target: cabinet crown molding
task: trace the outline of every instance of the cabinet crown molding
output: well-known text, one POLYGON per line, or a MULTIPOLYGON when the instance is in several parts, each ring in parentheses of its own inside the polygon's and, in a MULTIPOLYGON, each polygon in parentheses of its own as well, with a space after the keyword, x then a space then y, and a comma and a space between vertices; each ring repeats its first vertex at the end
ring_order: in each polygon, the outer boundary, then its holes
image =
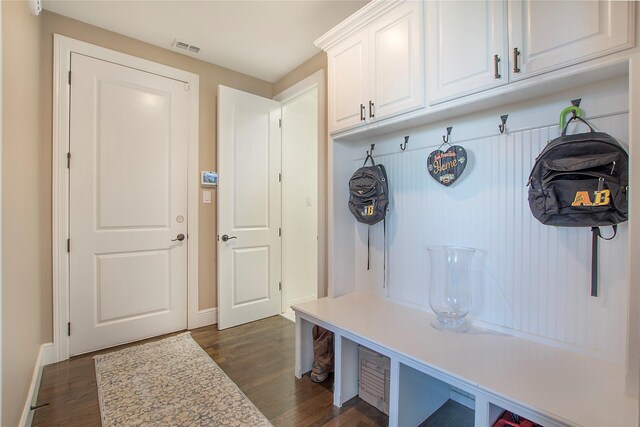
POLYGON ((407 1, 419 1, 417 0, 373 0, 361 9, 357 11, 315 41, 314 44, 321 49, 325 51, 329 49, 345 38, 361 30, 375 20, 390 10, 407 1))

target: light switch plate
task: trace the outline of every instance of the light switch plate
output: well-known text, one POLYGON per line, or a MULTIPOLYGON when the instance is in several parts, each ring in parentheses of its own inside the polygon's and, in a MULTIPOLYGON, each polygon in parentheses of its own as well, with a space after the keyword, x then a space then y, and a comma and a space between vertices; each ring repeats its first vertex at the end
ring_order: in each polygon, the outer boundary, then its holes
POLYGON ((210 204, 211 202, 211 191, 203 191, 202 194, 202 203, 206 204, 210 204))

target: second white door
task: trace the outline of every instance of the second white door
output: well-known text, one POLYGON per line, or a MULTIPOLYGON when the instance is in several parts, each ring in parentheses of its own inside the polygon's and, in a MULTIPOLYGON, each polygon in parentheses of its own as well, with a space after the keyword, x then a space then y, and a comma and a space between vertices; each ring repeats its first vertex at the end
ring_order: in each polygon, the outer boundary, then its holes
POLYGON ((280 182, 281 164, 281 131, 279 126, 281 108, 278 102, 219 85, 218 98, 218 159, 219 171, 218 200, 219 205, 218 222, 218 328, 223 329, 278 314, 281 309, 281 188, 280 182))

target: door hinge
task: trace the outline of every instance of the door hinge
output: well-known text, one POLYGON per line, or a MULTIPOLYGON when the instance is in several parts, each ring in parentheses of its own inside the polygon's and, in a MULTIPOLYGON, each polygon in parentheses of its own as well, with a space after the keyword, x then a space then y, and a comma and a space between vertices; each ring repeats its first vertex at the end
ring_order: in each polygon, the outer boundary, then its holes
POLYGON ((190 85, 189 83, 185 83, 185 91, 190 91, 190 85))
POLYGON ((71 334, 71 325, 69 321, 67 327, 67 333, 69 337, 71 334))
POLYGON ((67 253, 71 252, 70 251, 70 239, 67 239, 67 253))
POLYGON ((283 236, 282 235, 282 231, 281 227, 279 227, 278 234, 279 237, 283 236))
POLYGON ((71 155, 69 151, 67 154, 67 167, 69 170, 70 166, 71 155))
POLYGON ((282 128, 282 120, 280 117, 279 122, 279 128, 282 128))
POLYGON ((282 175, 280 172, 278 175, 278 181, 281 182, 282 182, 282 175))
POLYGON ((68 73, 68 84, 71 85, 71 69, 68 73))
POLYGON ((279 282, 279 289, 281 292, 282 288, 282 284, 283 283, 279 282))

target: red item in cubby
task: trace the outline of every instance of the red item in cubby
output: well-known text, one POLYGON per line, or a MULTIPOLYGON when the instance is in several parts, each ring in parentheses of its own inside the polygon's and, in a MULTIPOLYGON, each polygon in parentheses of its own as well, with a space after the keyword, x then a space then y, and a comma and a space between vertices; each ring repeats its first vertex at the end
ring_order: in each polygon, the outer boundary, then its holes
POLYGON ((526 419, 519 417, 519 422, 516 422, 511 412, 505 411, 497 422, 492 427, 536 427, 536 424, 526 419))

